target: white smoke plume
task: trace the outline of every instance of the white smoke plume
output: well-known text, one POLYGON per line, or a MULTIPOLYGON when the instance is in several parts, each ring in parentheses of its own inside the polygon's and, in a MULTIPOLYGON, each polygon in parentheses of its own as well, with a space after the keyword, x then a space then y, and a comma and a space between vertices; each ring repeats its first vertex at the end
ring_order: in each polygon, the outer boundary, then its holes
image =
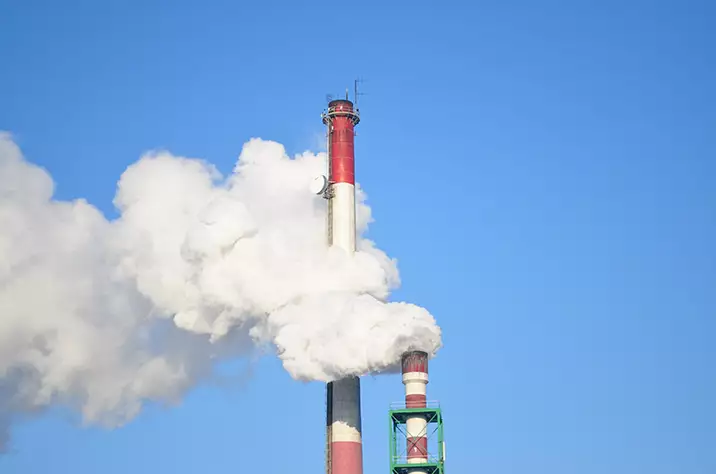
MULTIPOLYGON (((404 350, 420 349, 434 355, 441 345, 441 331, 428 311, 412 304, 387 302, 390 291, 400 283, 395 262, 361 236, 355 256, 325 246, 325 201, 307 190, 310 180, 325 170, 325 154, 304 153, 291 159, 279 143, 254 139, 245 144, 233 173, 224 179, 209 163, 160 152, 147 154, 123 172, 114 202, 121 216, 111 222, 85 200, 66 202, 53 200, 53 180, 43 169, 26 161, 10 135, 0 132, 0 449, 9 422, 56 404, 78 409, 86 422, 116 426, 136 416, 145 400, 173 402, 202 378, 210 376, 214 360, 240 356, 256 348, 273 348, 292 377, 299 380, 331 381, 343 376, 392 371, 404 350)), ((358 190, 358 229, 362 235, 371 219, 364 193, 358 190)))

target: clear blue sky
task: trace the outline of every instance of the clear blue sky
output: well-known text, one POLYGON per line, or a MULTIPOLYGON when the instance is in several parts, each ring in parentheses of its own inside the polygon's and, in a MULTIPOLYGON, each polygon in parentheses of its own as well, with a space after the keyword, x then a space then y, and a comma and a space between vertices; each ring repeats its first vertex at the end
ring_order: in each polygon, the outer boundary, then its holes
MULTIPOLYGON (((0 1, 0 128, 12 132, 29 158, 52 172, 60 199, 84 197, 113 217, 112 199, 119 174, 145 150, 162 146, 178 154, 207 158, 228 172, 246 139, 256 136, 281 141, 291 153, 316 148, 323 131, 319 116, 327 93, 342 91, 358 74, 366 78, 357 141, 357 173, 370 198, 376 220, 370 236, 399 261, 404 285, 395 297, 426 305, 443 326, 445 347, 431 366, 430 398, 440 399, 445 409, 449 473, 650 474, 713 474, 716 470, 716 113, 716 3, 707 1, 296 2, 0 1)), ((274 359, 263 359, 235 387, 199 387, 177 408, 150 407, 127 427, 112 431, 81 427, 70 414, 57 411, 15 426, 11 453, 0 459, 0 472, 11 474, 54 473, 315 473, 323 471, 324 386, 293 382, 274 359)), ((387 472, 387 405, 404 394, 398 376, 366 378, 363 385, 365 474, 387 472)))

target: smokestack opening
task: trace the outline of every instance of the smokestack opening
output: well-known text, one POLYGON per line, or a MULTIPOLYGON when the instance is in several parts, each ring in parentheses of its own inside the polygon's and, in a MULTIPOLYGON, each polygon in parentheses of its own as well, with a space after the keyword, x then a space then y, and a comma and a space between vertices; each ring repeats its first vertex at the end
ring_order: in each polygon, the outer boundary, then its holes
POLYGON ((405 400, 406 408, 425 408, 427 404, 426 393, 426 386, 428 382, 428 354, 423 351, 412 351, 402 354, 402 380, 405 387, 405 400))
POLYGON ((413 372, 428 373, 428 354, 423 351, 411 351, 403 354, 402 359, 402 374, 405 374, 413 372))
POLYGON ((335 107, 341 105, 348 107, 352 109, 354 105, 352 101, 345 99, 337 99, 329 102, 328 106, 331 107, 335 107))

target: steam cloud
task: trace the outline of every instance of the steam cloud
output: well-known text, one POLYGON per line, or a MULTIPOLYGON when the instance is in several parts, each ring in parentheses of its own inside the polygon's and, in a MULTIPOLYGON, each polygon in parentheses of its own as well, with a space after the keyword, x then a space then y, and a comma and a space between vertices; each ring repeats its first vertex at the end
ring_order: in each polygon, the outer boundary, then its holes
MULTIPOLYGON (((53 180, 44 170, 26 161, 9 134, 0 133, 0 449, 7 436, 7 426, 16 418, 59 404, 79 410, 86 422, 116 426, 136 416, 145 400, 173 402, 212 370, 214 360, 240 356, 255 348, 273 347, 291 376, 300 380, 330 381, 345 376, 392 370, 405 350, 422 349, 433 355, 441 345, 441 331, 427 310, 411 304, 387 302, 390 290, 400 284, 395 262, 364 238, 358 238, 358 252, 352 256, 325 245, 325 201, 307 191, 310 180, 324 171, 325 155, 306 153, 289 159, 280 143, 254 139, 245 144, 233 173, 224 179, 209 163, 160 152, 147 154, 122 173, 114 203, 122 215, 111 222, 85 200, 66 202, 53 200, 53 180)), ((362 235, 371 219, 363 193, 358 189, 357 227, 362 235)))

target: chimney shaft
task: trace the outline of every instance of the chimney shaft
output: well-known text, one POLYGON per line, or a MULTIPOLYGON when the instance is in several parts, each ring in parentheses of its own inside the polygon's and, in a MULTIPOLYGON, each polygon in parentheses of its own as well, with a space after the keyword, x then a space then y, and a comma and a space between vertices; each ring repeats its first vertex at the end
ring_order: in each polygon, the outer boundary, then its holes
MULTIPOLYGON (((323 115, 323 123, 327 126, 328 154, 328 188, 324 196, 328 199, 328 215, 327 230, 328 244, 353 254, 356 246, 354 139, 355 135, 354 127, 359 121, 358 112, 350 100, 333 100, 328 105, 328 109, 323 115)), ((327 439, 326 468, 327 474, 363 474, 360 395, 360 381, 358 377, 350 377, 332 382, 327 387, 327 439)))
MULTIPOLYGON (((405 400, 406 408, 427 408, 426 387, 428 383, 428 353, 420 351, 411 351, 402 355, 402 378, 405 389, 405 400)), ((428 462, 427 430, 427 420, 423 414, 417 414, 406 419, 407 459, 408 464, 422 464, 428 462)), ((411 474, 426 474, 423 469, 410 470, 411 474)))

